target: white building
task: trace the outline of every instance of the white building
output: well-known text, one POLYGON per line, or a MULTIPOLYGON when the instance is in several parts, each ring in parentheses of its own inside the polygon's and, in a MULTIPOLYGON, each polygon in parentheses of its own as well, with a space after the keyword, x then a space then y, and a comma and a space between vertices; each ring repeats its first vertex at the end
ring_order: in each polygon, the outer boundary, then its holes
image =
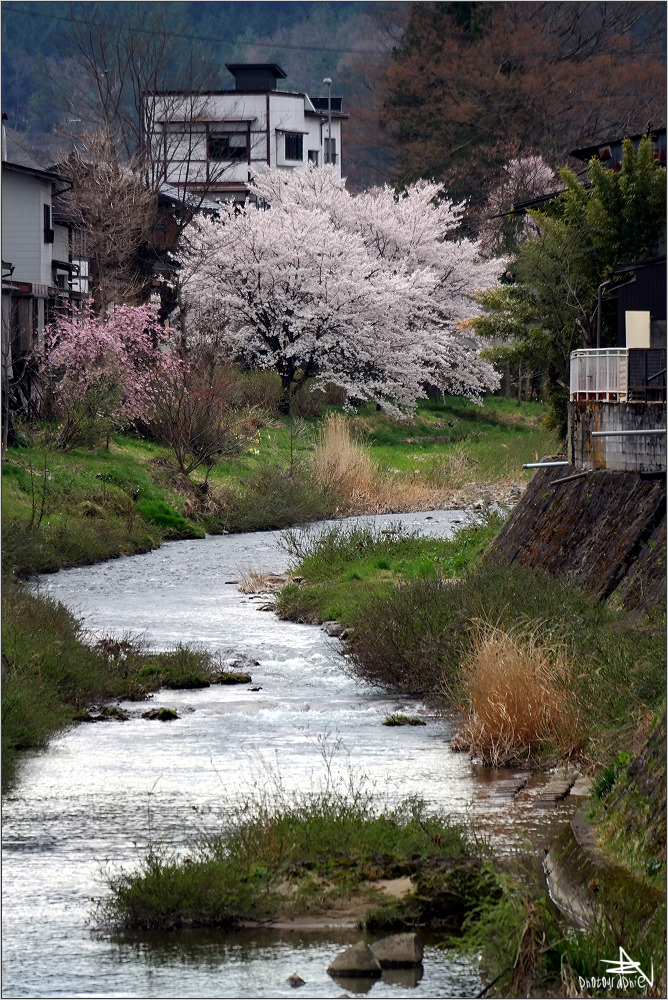
POLYGON ((277 82, 287 76, 277 64, 227 64, 235 79, 235 90, 196 92, 162 91, 143 95, 143 128, 155 181, 185 191, 241 200, 246 197, 252 177, 260 169, 304 169, 309 162, 319 165, 332 164, 336 175, 341 177, 341 125, 349 116, 341 112, 341 99, 329 97, 311 98, 306 94, 277 90, 277 82))

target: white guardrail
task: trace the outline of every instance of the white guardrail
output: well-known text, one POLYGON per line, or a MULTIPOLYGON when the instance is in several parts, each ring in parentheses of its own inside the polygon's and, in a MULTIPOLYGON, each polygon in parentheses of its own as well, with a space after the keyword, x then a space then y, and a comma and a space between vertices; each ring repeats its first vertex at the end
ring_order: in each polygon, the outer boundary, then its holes
POLYGON ((570 371, 570 400, 594 400, 616 402, 627 401, 628 383, 628 348, 605 348, 603 349, 584 349, 571 352, 570 371))

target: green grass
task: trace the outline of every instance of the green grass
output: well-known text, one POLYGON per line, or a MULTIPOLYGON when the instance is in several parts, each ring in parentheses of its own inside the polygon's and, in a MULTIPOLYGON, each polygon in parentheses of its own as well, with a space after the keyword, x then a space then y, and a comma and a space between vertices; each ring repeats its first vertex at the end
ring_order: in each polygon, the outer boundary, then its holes
POLYGON ((425 481, 440 485, 449 482, 452 476, 451 455, 464 456, 461 466, 461 481, 484 483, 510 478, 519 479, 529 476, 521 465, 543 455, 557 452, 560 444, 553 433, 544 427, 544 419, 547 409, 543 403, 519 403, 498 397, 486 397, 482 408, 461 397, 447 397, 443 403, 430 402, 421 404, 410 422, 398 423, 366 407, 360 414, 357 424, 364 433, 373 458, 382 469, 394 469, 404 474, 420 475, 425 481))
POLYGON ((393 713, 385 718, 383 725, 390 727, 413 726, 423 726, 427 724, 423 720, 416 716, 407 716, 401 713, 393 713))
MULTIPOLYGON (((370 880, 417 872, 425 861, 447 863, 450 870, 467 870, 470 881, 478 882, 481 868, 477 849, 470 844, 461 827, 442 816, 427 814, 420 801, 411 800, 380 814, 368 793, 328 787, 323 793, 246 804, 234 813, 228 831, 193 844, 187 862, 156 846, 148 850, 136 871, 120 873, 109 880, 110 896, 102 903, 102 913, 107 922, 124 929, 174 928, 198 926, 232 926, 244 920, 272 919, 281 913, 302 914, 325 910, 337 900, 363 891, 370 880)), ((474 892, 470 889, 468 905, 473 905, 474 892)), ((368 892, 370 903, 375 894, 368 892)))
POLYGON ((201 528, 187 521, 179 511, 185 510, 186 498, 170 485, 160 481, 163 469, 152 460, 165 461, 166 451, 147 443, 118 435, 109 449, 76 449, 65 454, 24 447, 9 448, 7 460, 2 463, 3 491, 3 566, 11 572, 32 573, 95 562, 118 555, 145 551, 159 544, 164 537, 196 537, 202 534, 201 528), (154 513, 159 510, 172 512, 171 524, 160 524, 154 513))
POLYGON ((304 578, 304 583, 283 588, 277 599, 277 612, 280 617, 313 622, 336 619, 349 626, 360 618, 361 609, 374 599, 392 593, 398 583, 427 579, 449 579, 456 577, 475 564, 500 527, 504 517, 492 514, 462 527, 453 539, 427 538, 417 532, 409 532, 397 524, 385 528, 332 526, 324 531, 292 530, 284 533, 284 545, 295 561, 293 572, 304 578))
POLYGON ((448 939, 447 945, 479 959, 481 971, 490 985, 494 983, 493 996, 553 996, 628 997, 661 996, 665 994, 665 904, 656 906, 656 893, 649 900, 643 893, 641 885, 635 885, 635 891, 619 886, 607 890, 601 885, 599 918, 587 930, 575 929, 554 905, 534 874, 516 868, 498 875, 503 892, 482 898, 465 919, 461 934, 448 939), (637 987, 628 976, 626 986, 617 986, 618 975, 613 976, 613 985, 581 987, 578 980, 600 980, 607 973, 601 959, 618 959, 620 945, 648 976, 654 965, 654 991, 649 992, 644 983, 637 987))
POLYGON ((33 595, 24 585, 5 576, 2 591, 2 778, 4 787, 14 774, 17 751, 44 746, 56 730, 71 723, 93 702, 125 698, 141 698, 160 687, 185 688, 204 685, 214 678, 220 666, 207 652, 179 646, 171 652, 149 653, 130 640, 102 640, 95 648, 87 644, 83 626, 63 605, 51 599, 33 595))

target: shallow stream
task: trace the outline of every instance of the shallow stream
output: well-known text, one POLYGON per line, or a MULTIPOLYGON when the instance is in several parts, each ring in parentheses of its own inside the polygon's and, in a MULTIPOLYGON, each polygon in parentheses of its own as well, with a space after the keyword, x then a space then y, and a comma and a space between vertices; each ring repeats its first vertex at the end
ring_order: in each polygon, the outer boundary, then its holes
MULTIPOLYGON (((521 773, 489 774, 447 748, 453 722, 429 716, 427 727, 384 728, 384 716, 399 709, 414 714, 420 705, 365 686, 345 672, 339 642, 316 627, 281 621, 237 589, 243 569, 285 570, 288 560, 278 533, 265 532, 170 543, 152 552, 40 578, 39 587, 80 615, 94 636, 140 634, 152 648, 165 649, 177 643, 198 644, 229 657, 239 652, 257 661, 251 685, 156 693, 152 703, 177 709, 181 718, 167 724, 141 719, 146 703, 124 703, 131 720, 77 726, 52 741, 47 750, 24 754, 16 784, 5 797, 3 855, 3 997, 285 997, 295 992, 284 980, 294 970, 306 981, 300 997, 339 997, 344 991, 324 971, 345 942, 360 938, 356 931, 280 932, 221 934, 196 932, 117 939, 95 928, 92 898, 105 894, 104 871, 135 866, 139 850, 160 839, 183 849, 199 831, 219 829, 229 805, 276 790, 317 789, 325 780, 354 780, 391 805, 412 794, 460 818, 473 820, 501 811, 505 791, 517 786, 521 773)), ((482 988, 475 967, 429 946, 420 981, 388 978, 368 986, 373 997, 473 997, 482 988)), ((462 511, 374 517, 375 523, 398 522, 434 534, 447 535, 466 517, 462 511)))

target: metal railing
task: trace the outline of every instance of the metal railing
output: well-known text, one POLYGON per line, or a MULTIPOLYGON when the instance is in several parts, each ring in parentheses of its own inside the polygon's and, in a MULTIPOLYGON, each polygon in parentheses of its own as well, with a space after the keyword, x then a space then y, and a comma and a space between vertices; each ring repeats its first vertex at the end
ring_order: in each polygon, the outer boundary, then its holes
POLYGON ((571 353, 570 376, 570 397, 571 401, 644 402, 656 401, 666 402, 666 348, 606 348, 602 349, 583 349, 571 353))
POLYGON ((570 400, 577 400, 619 402, 626 401, 628 392, 628 348, 605 348, 603 349, 584 349, 571 352, 570 373, 570 400))
POLYGON ((628 367, 628 399, 632 401, 653 402, 666 402, 666 348, 651 348, 647 349, 631 348, 629 352, 628 367))

